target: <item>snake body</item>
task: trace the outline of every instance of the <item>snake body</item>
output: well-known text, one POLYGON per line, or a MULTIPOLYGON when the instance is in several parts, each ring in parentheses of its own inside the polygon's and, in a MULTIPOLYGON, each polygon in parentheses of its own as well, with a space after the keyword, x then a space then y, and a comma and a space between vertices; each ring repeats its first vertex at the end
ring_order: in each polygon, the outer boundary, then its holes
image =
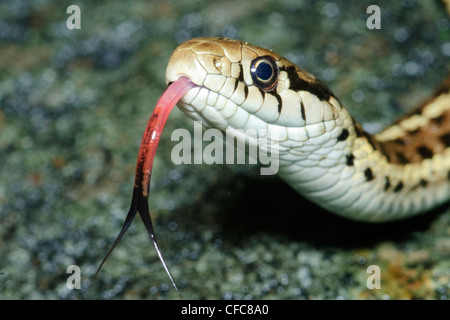
POLYGON ((445 81, 428 100, 410 114, 376 135, 369 135, 350 115, 339 100, 325 84, 283 57, 269 50, 240 41, 222 38, 196 38, 183 43, 173 53, 166 69, 166 82, 172 83, 182 76, 187 77, 196 85, 181 98, 178 104, 179 108, 194 120, 199 120, 207 127, 233 131, 248 144, 262 146, 263 139, 269 139, 271 146, 276 148, 279 155, 279 176, 301 194, 328 210, 351 219, 376 222, 402 219, 431 209, 450 200, 450 78, 445 81), (266 133, 256 137, 244 134, 248 129, 261 130, 266 133))

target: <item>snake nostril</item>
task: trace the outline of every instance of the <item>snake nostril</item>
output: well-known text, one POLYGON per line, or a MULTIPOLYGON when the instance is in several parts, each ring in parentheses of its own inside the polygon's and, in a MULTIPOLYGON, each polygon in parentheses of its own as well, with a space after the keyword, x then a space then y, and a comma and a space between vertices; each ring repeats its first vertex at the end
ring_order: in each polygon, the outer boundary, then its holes
POLYGON ((214 57, 213 61, 214 65, 217 69, 220 73, 222 69, 222 62, 220 57, 214 57))

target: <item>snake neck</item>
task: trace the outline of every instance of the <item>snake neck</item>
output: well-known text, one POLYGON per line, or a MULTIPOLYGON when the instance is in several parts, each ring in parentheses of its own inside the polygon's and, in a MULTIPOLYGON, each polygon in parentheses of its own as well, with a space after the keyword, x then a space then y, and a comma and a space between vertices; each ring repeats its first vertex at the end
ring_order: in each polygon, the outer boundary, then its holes
POLYGON ((307 143, 281 154, 280 176, 299 192, 328 210, 353 219, 374 222, 405 218, 430 209, 446 201, 450 193, 450 76, 435 92, 432 96, 411 113, 377 135, 369 135, 342 107, 336 120, 336 128, 326 133, 336 137, 332 139, 310 138, 307 143), (301 155, 302 161, 292 162, 291 154, 301 155))

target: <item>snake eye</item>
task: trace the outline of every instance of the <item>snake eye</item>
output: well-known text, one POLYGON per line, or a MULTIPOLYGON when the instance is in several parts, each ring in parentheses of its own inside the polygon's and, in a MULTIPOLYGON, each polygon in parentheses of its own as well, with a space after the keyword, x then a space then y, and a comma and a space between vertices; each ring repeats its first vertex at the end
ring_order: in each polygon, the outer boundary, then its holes
POLYGON ((257 58, 252 61, 250 70, 251 76, 255 85, 260 89, 264 91, 269 91, 274 89, 277 83, 278 77, 278 68, 274 59, 268 56, 266 56, 257 58))

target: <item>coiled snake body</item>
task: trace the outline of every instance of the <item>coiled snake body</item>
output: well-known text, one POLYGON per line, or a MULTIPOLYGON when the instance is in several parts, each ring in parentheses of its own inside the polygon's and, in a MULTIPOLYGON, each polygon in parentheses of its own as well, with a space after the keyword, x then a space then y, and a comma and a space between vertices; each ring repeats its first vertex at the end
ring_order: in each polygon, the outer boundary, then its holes
POLYGON ((443 83, 430 98, 412 113, 378 134, 371 136, 352 118, 335 95, 321 81, 274 52, 239 41, 221 38, 196 38, 183 43, 172 54, 166 70, 166 82, 171 83, 182 77, 188 77, 195 85, 179 101, 178 106, 192 119, 201 120, 204 125, 222 130, 232 130, 249 144, 261 144, 262 138, 270 140, 271 146, 277 148, 279 155, 279 175, 297 191, 326 209, 352 219, 367 221, 386 221, 404 218, 426 211, 450 199, 450 78, 443 83), (242 133, 248 129, 264 129, 266 133, 261 137, 247 136, 242 133))

